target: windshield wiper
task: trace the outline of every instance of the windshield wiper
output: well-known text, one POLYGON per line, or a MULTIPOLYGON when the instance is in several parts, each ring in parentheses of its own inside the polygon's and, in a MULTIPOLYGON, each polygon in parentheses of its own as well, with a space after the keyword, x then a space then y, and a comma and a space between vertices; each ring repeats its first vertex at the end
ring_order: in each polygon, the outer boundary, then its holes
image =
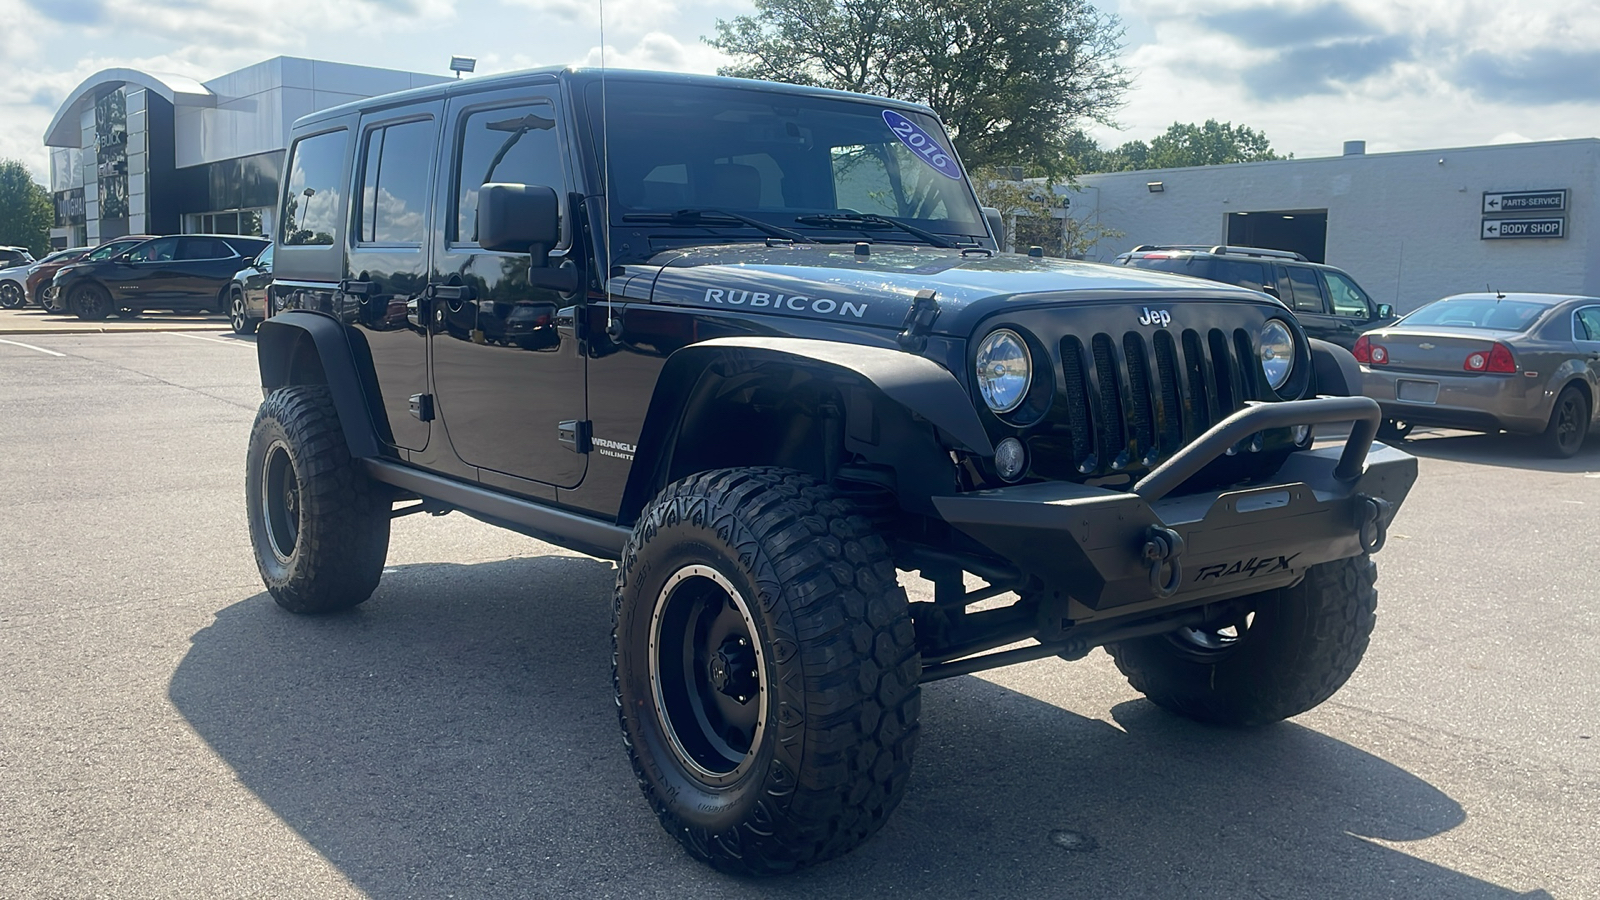
POLYGON ((633 213, 622 216, 623 222, 662 222, 673 225, 699 225, 718 219, 741 223, 759 230, 773 237, 800 243, 814 243, 812 239, 799 232, 788 229, 737 213, 713 208, 679 209, 671 213, 633 213))
POLYGON ((950 238, 906 223, 898 219, 876 214, 848 213, 822 214, 797 216, 795 221, 800 224, 837 228, 857 228, 863 230, 872 230, 862 226, 875 224, 881 226, 895 228, 928 241, 939 247, 954 248, 960 245, 950 238))

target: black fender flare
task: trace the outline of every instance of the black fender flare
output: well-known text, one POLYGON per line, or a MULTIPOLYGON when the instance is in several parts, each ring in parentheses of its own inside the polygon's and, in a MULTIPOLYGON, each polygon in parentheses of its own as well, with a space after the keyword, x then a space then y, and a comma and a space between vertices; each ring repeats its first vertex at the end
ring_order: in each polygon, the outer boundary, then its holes
POLYGON ((1317 339, 1309 339, 1314 378, 1314 392, 1318 395, 1343 396, 1363 396, 1362 377, 1358 363, 1350 351, 1339 345, 1317 339))
MULTIPOLYGON (((354 458, 372 458, 381 456, 382 441, 375 427, 357 356, 353 351, 344 326, 330 317, 310 311, 290 310, 267 319, 258 327, 256 343, 263 394, 292 383, 295 369, 295 354, 308 345, 313 349, 338 413, 350 455, 354 458)), ((366 357, 369 370, 371 357, 366 357)))
POLYGON ((932 424, 949 447, 979 456, 993 456, 993 445, 966 389, 948 370, 929 359, 896 349, 803 338, 743 336, 708 339, 674 351, 660 371, 647 411, 619 514, 619 522, 628 520, 647 503, 663 474, 691 399, 702 378, 717 362, 730 361, 749 365, 778 362, 828 370, 861 380, 889 401, 932 424))

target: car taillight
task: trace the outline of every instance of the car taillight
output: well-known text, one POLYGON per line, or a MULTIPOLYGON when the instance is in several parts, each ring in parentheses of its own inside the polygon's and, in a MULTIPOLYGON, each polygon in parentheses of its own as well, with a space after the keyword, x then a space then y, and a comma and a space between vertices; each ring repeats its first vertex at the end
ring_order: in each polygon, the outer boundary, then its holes
POLYGON ((1356 360, 1361 363, 1371 364, 1372 360, 1370 339, 1365 335, 1361 335, 1358 339, 1353 348, 1352 352, 1356 360))
POLYGON ((1515 359, 1509 347, 1496 341, 1488 351, 1477 351, 1468 355, 1463 365, 1464 371, 1502 374, 1514 374, 1516 370, 1515 359))

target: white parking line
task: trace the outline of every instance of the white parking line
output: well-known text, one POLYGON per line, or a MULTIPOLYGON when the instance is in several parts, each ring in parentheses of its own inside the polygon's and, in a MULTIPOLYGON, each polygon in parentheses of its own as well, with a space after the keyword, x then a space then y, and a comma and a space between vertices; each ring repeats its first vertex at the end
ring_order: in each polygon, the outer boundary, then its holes
POLYGON ((253 343, 245 341, 237 340, 222 339, 181 332, 162 332, 162 334, 235 346, 254 347, 253 343))
POLYGON ((20 347, 40 352, 55 357, 65 357, 66 354, 40 347, 25 343, 10 340, 0 339, 0 344, 6 344, 20 347))

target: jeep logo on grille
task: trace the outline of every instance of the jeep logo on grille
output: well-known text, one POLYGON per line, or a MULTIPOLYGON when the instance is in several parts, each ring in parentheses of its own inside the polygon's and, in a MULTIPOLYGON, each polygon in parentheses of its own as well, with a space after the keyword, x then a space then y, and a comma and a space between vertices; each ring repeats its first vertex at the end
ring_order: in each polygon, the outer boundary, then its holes
POLYGON ((1155 310, 1145 307, 1143 310, 1143 315, 1138 319, 1140 325, 1158 325, 1162 327, 1167 327, 1171 321, 1171 317, 1170 312, 1163 310, 1155 310))

